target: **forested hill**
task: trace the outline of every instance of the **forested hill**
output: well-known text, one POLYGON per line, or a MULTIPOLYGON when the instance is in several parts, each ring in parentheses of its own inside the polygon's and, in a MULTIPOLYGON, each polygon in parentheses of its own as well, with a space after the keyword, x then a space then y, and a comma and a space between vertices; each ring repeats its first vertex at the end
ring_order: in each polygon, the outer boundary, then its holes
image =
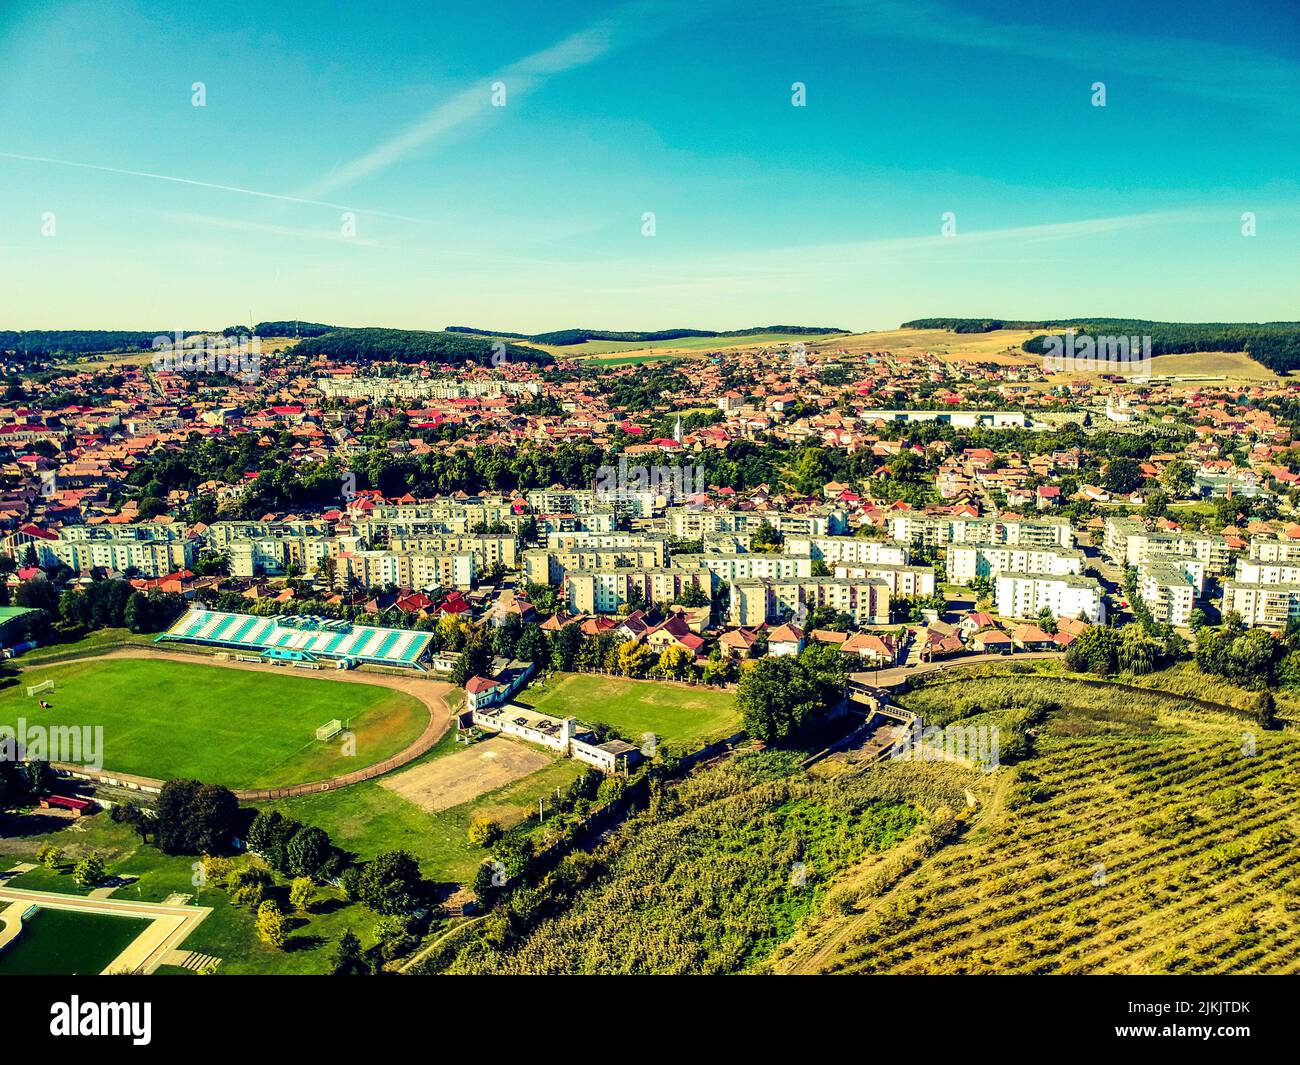
MULTIPOLYGON (((157 336, 173 337, 173 331, 165 329, 147 331, 133 330, 99 330, 71 329, 56 330, 0 331, 0 352, 14 352, 21 360, 31 360, 62 356, 74 356, 105 352, 133 352, 150 350, 157 336)), ((187 331, 184 335, 192 335, 195 331, 187 331)))
POLYGON ((809 335, 829 335, 847 333, 848 330, 832 327, 817 327, 773 325, 728 331, 715 331, 683 328, 652 331, 612 331, 574 328, 535 334, 526 334, 461 326, 448 326, 446 331, 481 336, 502 337, 555 346, 570 346, 590 341, 637 342, 662 341, 690 338, 737 338, 768 334, 809 335))
POLYGON ((513 344, 501 344, 500 348, 490 340, 447 332, 422 331, 379 328, 341 328, 302 341, 295 349, 295 354, 320 357, 343 362, 376 362, 380 361, 415 362, 457 362, 470 361, 485 365, 491 364, 495 352, 500 350, 506 361, 548 364, 554 361, 550 355, 537 349, 513 344))
MULTIPOLYGON (((1151 354, 1156 355, 1209 351, 1242 352, 1277 373, 1287 373, 1300 367, 1300 322, 1234 323, 1183 323, 1136 319, 1097 317, 1023 321, 970 318, 926 318, 903 323, 901 329, 945 329, 960 333, 978 333, 1001 329, 1039 329, 1057 331, 1067 328, 1095 335, 1135 335, 1151 337, 1151 354)), ((1045 333, 1030 338, 1021 345, 1025 351, 1042 355, 1046 350, 1045 333)))

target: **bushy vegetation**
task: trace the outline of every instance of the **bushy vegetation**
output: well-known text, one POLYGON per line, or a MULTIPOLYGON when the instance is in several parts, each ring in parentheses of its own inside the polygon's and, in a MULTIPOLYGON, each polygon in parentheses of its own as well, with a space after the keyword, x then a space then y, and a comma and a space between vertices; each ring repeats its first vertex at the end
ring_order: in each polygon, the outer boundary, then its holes
POLYGON ((430 967, 451 972, 551 973, 717 973, 743 971, 761 961, 815 909, 836 872, 870 855, 890 850, 928 820, 927 809, 960 802, 961 790, 947 776, 952 767, 902 764, 825 780, 799 773, 792 753, 769 751, 746 755, 653 790, 648 809, 630 819, 609 842, 592 853, 572 853, 534 888, 513 895, 508 906, 492 912, 459 946, 456 954, 430 967))

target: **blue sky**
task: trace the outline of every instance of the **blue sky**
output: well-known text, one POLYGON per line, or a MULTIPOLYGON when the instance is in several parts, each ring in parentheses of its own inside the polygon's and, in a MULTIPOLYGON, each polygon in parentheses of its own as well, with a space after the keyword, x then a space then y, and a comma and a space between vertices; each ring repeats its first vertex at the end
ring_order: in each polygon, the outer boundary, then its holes
POLYGON ((7 2, 0 6, 0 327, 198 328, 275 318, 432 328, 461 323, 524 331, 579 325, 599 328, 734 327, 781 322, 884 329, 926 315, 1049 316, 1083 314, 1198 320, 1300 319, 1300 10, 1290 3, 1025 3, 900 0, 884 3, 816 2, 613 3, 392 4, 354 15, 330 3, 7 2), (1242 236, 1242 212, 1255 213, 1257 235, 1242 236), (206 107, 192 106, 192 83, 205 83, 206 107), (793 83, 806 85, 806 107, 791 106, 793 83), (1095 81, 1105 82, 1106 107, 1091 105, 1095 81), (505 84, 505 107, 492 107, 492 83, 505 84), (956 215, 956 236, 940 234, 945 211, 956 215), (655 235, 643 236, 644 213, 654 212, 655 235))

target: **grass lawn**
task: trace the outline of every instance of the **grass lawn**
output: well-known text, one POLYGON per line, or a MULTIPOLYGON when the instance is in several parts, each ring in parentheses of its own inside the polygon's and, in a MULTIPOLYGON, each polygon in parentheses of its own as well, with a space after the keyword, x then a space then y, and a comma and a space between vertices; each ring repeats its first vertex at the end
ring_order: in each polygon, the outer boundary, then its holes
MULTIPOLYGON (((135 876, 140 879, 117 890, 113 897, 126 901, 161 902, 174 892, 193 896, 193 903, 212 908, 212 912, 181 945, 182 949, 199 951, 223 959, 218 973, 323 974, 331 971, 334 946, 345 929, 352 929, 367 947, 374 942, 373 929, 378 916, 359 903, 347 902, 335 888, 318 887, 318 903, 309 914, 292 916, 285 951, 276 950, 262 943, 256 935, 254 912, 233 904, 223 889, 193 885, 195 856, 169 856, 141 842, 130 828, 112 823, 103 812, 48 833, 18 835, 22 818, 6 822, 14 837, 0 840, 0 871, 22 861, 34 861, 37 848, 49 841, 65 849, 65 862, 58 870, 37 869, 7 881, 10 887, 84 895, 73 883, 71 873, 76 860, 92 850, 103 856, 109 875, 135 876)), ((288 913, 288 886, 279 876, 273 895, 288 913)), ((92 971, 100 972, 119 951, 115 951, 92 971)), ((58 973, 70 972, 62 953, 58 973)), ((167 966, 160 972, 182 973, 187 971, 167 966)), ((41 911, 40 922, 59 911, 41 911)), ((0 972, 9 972, 0 960, 0 972)))
POLYGON ((26 923, 19 937, 0 954, 0 976, 21 975, 98 975, 146 928, 146 921, 114 915, 75 912, 41 907, 26 923))
POLYGON ((426 708, 412 696, 377 686, 334 682, 302 675, 231 669, 203 664, 141 659, 109 659, 72 664, 29 667, 0 694, 0 724, 54 725, 103 727, 103 768, 162 779, 187 777, 234 787, 287 785, 326 777, 373 763, 400 750, 420 735, 428 720, 426 708), (345 756, 340 742, 316 742, 314 729, 335 717, 348 722, 356 738, 356 755, 345 756), (40 710, 37 699, 25 696, 24 686, 48 679, 56 680, 56 691, 39 696, 52 704, 51 710, 40 710))
POLYGON ((633 741, 639 741, 644 733, 652 733, 663 742, 688 750, 739 731, 740 719, 733 692, 678 684, 581 674, 563 674, 548 682, 545 687, 532 684, 518 701, 550 715, 561 717, 572 716, 587 724, 601 722, 611 725, 633 741))
POLYGON ((125 645, 149 646, 154 642, 154 634, 135 634, 124 628, 107 628, 95 630, 78 640, 36 648, 25 653, 14 661, 15 665, 28 669, 34 664, 93 655, 125 645))
MULTIPOLYGON (((485 853, 468 843, 467 834, 471 822, 479 813, 492 818, 505 827, 512 827, 536 815, 538 800, 552 796, 557 787, 564 788, 585 770, 585 766, 570 759, 559 759, 532 774, 460 805, 431 814, 372 780, 339 790, 279 801, 273 805, 288 815, 326 830, 335 842, 366 860, 385 850, 404 849, 416 857, 426 878, 443 883, 465 883, 471 880, 485 853)), ((449 735, 426 758, 452 753, 458 748, 449 735)))

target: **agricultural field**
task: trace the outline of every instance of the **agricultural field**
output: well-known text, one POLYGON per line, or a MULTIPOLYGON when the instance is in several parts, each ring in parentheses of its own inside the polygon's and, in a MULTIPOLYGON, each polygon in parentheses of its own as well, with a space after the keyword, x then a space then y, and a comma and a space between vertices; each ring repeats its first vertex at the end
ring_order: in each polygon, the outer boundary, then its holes
POLYGON ((891 760, 863 767, 832 758, 803 770, 794 752, 747 752, 676 782, 549 888, 540 913, 529 898, 499 924, 468 935, 427 960, 427 971, 489 973, 995 973, 1300 972, 1300 907, 1294 841, 1300 807, 1300 735, 1259 730, 1242 716, 1192 708, 1173 693, 1085 687, 1029 671, 1014 677, 980 677, 925 685, 904 698, 931 721, 1000 728, 1002 764, 987 773, 960 761, 891 760))
POLYGON ((697 354, 718 351, 741 350, 780 344, 805 343, 809 345, 836 341, 845 334, 808 335, 804 334, 765 333, 746 336, 694 337, 649 341, 616 341, 590 340, 579 344, 558 346, 523 342, 546 351, 559 358, 615 355, 636 356, 659 353, 668 354, 697 354))
POLYGON ((0 693, 0 723, 14 727, 21 717, 29 725, 103 727, 103 768, 160 779, 188 777, 239 788, 286 785, 319 779, 365 766, 399 751, 419 737, 430 720, 426 707, 412 696, 382 686, 337 682, 303 675, 144 658, 103 658, 70 663, 29 666, 0 693), (341 742, 316 742, 315 729, 334 718, 347 722, 356 739, 356 755, 345 756, 341 742), (56 691, 36 697, 25 696, 26 685, 55 680, 56 691), (38 698, 53 704, 50 709, 40 709, 38 698))
POLYGON ((646 733, 653 733, 659 741, 687 751, 737 732, 741 724, 733 692, 703 687, 582 674, 558 674, 544 684, 532 683, 517 701, 554 717, 575 717, 584 724, 608 723, 635 743, 646 733))
POLYGON ((963 725, 984 723, 1008 707, 1035 701, 1056 705, 1035 735, 1028 758, 990 774, 971 773, 970 789, 977 809, 961 836, 922 861, 887 871, 869 860, 839 880, 835 907, 828 907, 773 957, 776 972, 935 973, 1293 973, 1300 970, 1300 896, 1296 890, 1295 835, 1300 804, 1300 736, 1260 730, 1233 716, 1182 708, 1168 697, 1136 698, 1128 691, 1076 687, 1050 678, 1017 677, 936 684, 908 694, 904 702, 924 715, 960 717, 963 725))

